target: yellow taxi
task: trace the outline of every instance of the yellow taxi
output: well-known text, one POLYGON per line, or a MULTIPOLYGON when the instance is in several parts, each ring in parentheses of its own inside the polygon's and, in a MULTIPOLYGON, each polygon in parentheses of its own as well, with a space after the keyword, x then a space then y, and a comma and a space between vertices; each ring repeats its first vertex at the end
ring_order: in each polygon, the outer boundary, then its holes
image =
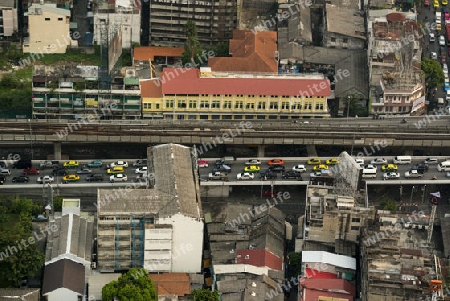
POLYGON ((247 166, 244 168, 244 172, 251 173, 259 173, 260 171, 260 166, 254 165, 249 165, 251 166, 247 166))
POLYGON ((442 27, 440 23, 436 23, 436 31, 438 31, 442 30, 442 27))
POLYGON ((396 171, 398 170, 398 166, 395 164, 384 164, 386 165, 382 165, 381 169, 383 170, 381 171, 396 171))
POLYGON ((122 166, 114 166, 114 167, 107 170, 107 173, 110 174, 120 174, 125 172, 124 167, 122 166))
POLYGON ((321 164, 321 162, 320 158, 312 158, 308 160, 307 163, 307 164, 312 165, 317 165, 321 164))
POLYGON ((336 158, 334 158, 326 160, 326 164, 328 165, 332 165, 339 164, 340 162, 340 160, 336 158))
POLYGON ((73 182, 78 181, 80 180, 80 176, 75 174, 71 174, 67 175, 63 177, 63 181, 68 182, 73 182))
POLYGON ((320 164, 319 165, 315 165, 313 168, 314 171, 327 170, 329 169, 328 165, 320 164))
POLYGON ((444 6, 448 5, 448 0, 441 0, 442 5, 444 6))
POLYGON ((440 7, 439 2, 438 0, 434 0, 433 7, 435 8, 439 8, 440 7))
POLYGON ((79 162, 77 161, 67 161, 63 163, 64 167, 71 168, 75 168, 79 167, 79 162))

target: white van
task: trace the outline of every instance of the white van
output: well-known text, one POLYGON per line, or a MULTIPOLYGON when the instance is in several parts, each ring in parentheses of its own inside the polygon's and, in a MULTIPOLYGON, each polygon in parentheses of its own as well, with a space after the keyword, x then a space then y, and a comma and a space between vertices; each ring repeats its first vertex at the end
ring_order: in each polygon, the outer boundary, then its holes
POLYGON ((450 171, 450 161, 444 161, 440 163, 437 166, 437 170, 441 172, 445 172, 450 171))
POLYGON ((411 160, 412 160, 411 156, 396 156, 395 158, 394 156, 393 163, 396 164, 411 164, 411 160))
POLYGON ((362 176, 362 178, 376 178, 377 174, 376 169, 363 169, 362 176))

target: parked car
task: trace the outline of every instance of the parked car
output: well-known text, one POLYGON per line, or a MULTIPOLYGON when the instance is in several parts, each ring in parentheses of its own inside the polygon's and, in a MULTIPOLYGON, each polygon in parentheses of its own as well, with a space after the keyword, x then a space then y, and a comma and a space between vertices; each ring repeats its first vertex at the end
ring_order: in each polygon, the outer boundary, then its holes
POLYGON ((261 165, 261 161, 257 159, 250 159, 246 161, 245 164, 246 165, 261 165))
POLYGON ((439 44, 440 46, 444 46, 446 45, 445 38, 443 35, 440 35, 439 38, 439 44))
POLYGON ((427 164, 419 163, 421 164, 416 164, 411 167, 411 170, 417 170, 418 172, 423 174, 424 173, 427 171, 428 171, 429 167, 427 164))
POLYGON ((100 168, 104 165, 103 164, 102 160, 94 160, 92 161, 87 163, 86 166, 90 168, 100 168))
POLYGON ((300 172, 306 172, 306 168, 305 166, 301 164, 302 165, 295 165, 292 169, 292 170, 300 172))
POLYGON ((200 158, 197 162, 199 167, 204 168, 202 167, 207 167, 209 166, 209 162, 205 160, 201 159, 200 158))
POLYGON ((321 164, 321 159, 319 158, 312 158, 308 160, 307 163, 309 165, 317 165, 321 164))
POLYGON ((300 172, 293 170, 289 170, 282 174, 282 178, 285 179, 302 179, 301 174, 300 172))
POLYGON ((276 159, 278 158, 274 159, 268 160, 268 165, 284 165, 285 161, 282 159, 276 159))
POLYGON ((41 184, 50 183, 54 182, 54 177, 50 175, 46 175, 44 176, 38 177, 37 179, 37 183, 41 184))
POLYGON ((117 161, 115 162, 114 162, 110 164, 110 168, 112 168, 118 166, 125 168, 129 167, 128 166, 128 163, 125 161, 117 161))
POLYGON ((439 163, 437 158, 428 158, 424 160, 424 164, 430 165, 437 164, 439 163))
POLYGON ((20 175, 22 176, 14 177, 12 180, 13 183, 25 183, 29 182, 29 178, 28 176, 20 175))
POLYGON ((0 170, 0 175, 9 176, 11 173, 12 172, 8 169, 2 168, 0 170))
POLYGON ((133 164, 133 167, 140 167, 147 166, 147 159, 138 159, 140 160, 136 160, 133 164))
POLYGON ((32 218, 32 222, 44 222, 48 221, 48 218, 41 214, 38 215, 32 218))
POLYGON ((276 190, 270 191, 272 190, 267 190, 263 192, 263 196, 268 197, 275 197, 283 194, 281 193, 283 192, 280 192, 276 190))
POLYGON ((77 174, 91 174, 92 172, 92 170, 88 168, 84 168, 79 170, 78 169, 77 174))
POLYGON ((40 174, 40 170, 36 168, 31 167, 33 168, 24 169, 23 171, 23 175, 38 175, 40 174))
POLYGON ((424 6, 427 7, 429 6, 429 0, 424 0, 424 6))
POLYGON ((102 181, 104 180, 104 176, 101 174, 93 174, 89 175, 86 179, 86 181, 91 182, 95 182, 102 181))
POLYGON ((405 172, 405 178, 422 178, 423 176, 424 175, 420 173, 416 170, 412 170, 405 172))
POLYGON ((63 176, 62 180, 64 181, 62 182, 76 182, 80 180, 80 176, 76 174, 68 174, 70 175, 63 176))
POLYGON ((228 173, 231 172, 231 167, 225 164, 216 164, 213 170, 215 172, 224 172, 228 173))
POLYGON ((259 173, 261 169, 260 166, 254 165, 248 165, 250 166, 245 166, 244 171, 244 172, 249 173, 259 173))
POLYGON ((143 166, 145 167, 137 168, 135 171, 135 173, 138 174, 146 174, 148 172, 147 167, 148 166, 143 166))
POLYGON ((243 173, 238 173, 237 176, 237 180, 253 180, 254 178, 254 173, 250 173, 247 172, 243 173))
POLYGON ((429 33, 429 41, 431 42, 435 42, 435 34, 433 33, 429 33))
POLYGON ((40 169, 54 168, 59 166, 59 161, 54 161, 46 160, 48 161, 44 161, 40 162, 40 169))
POLYGON ((269 168, 270 171, 278 173, 282 173, 285 172, 285 168, 284 165, 271 165, 269 168))
POLYGON ((383 174, 383 180, 395 179, 399 179, 400 177, 400 173, 396 172, 388 172, 383 174))
POLYGON ((63 166, 67 168, 75 168, 79 167, 79 162, 77 161, 68 161, 64 162, 63 166))
POLYGON ((6 177, 1 175, 0 176, 0 185, 1 185, 5 184, 3 183, 6 182, 6 177))
POLYGON ((382 165, 387 164, 387 160, 384 158, 376 158, 372 160, 371 160, 370 164, 377 165, 382 165))
POLYGON ((124 182, 128 180, 127 175, 123 174, 115 174, 110 176, 110 182, 124 182))
POLYGON ((373 170, 377 170, 377 166, 376 166, 372 164, 368 164, 364 166, 363 169, 373 170))
POLYGON ((265 171, 260 173, 260 179, 263 180, 276 179, 278 177, 278 173, 268 170, 265 171))
POLYGON ((437 60, 438 58, 438 56, 436 52, 431 52, 430 54, 430 58, 434 60, 437 60))

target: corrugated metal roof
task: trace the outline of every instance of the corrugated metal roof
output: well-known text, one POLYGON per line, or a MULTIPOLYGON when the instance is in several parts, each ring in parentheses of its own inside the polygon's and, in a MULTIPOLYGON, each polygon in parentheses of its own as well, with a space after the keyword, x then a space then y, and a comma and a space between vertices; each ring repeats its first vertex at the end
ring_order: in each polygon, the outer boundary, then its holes
POLYGON ((331 264, 332 265, 348 269, 356 270, 356 259, 348 256, 334 254, 332 253, 320 251, 302 251, 302 262, 307 262, 331 264))

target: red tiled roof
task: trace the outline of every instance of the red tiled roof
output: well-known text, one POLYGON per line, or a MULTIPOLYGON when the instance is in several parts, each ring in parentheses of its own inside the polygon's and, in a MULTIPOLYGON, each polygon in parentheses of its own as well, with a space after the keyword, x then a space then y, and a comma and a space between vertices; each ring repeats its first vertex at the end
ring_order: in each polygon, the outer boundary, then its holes
POLYGON ((391 13, 387 15, 386 16, 387 21, 404 21, 406 20, 406 16, 400 13, 391 13))
POLYGON ((135 47, 134 50, 134 61, 146 61, 150 60, 153 61, 155 56, 181 57, 183 52, 184 52, 184 48, 178 47, 159 47, 150 46, 146 47, 135 47))
POLYGON ((277 50, 277 33, 274 31, 264 31, 255 33, 249 30, 233 30, 233 39, 230 40, 229 47, 229 51, 232 57, 210 57, 208 60, 208 66, 210 66, 213 71, 232 71, 255 72, 265 72, 278 73, 278 63, 275 59, 275 53, 277 50))
POLYGON ((182 68, 165 68, 162 73, 161 79, 162 85, 162 92, 164 95, 173 94, 216 94, 247 95, 271 95, 300 96, 301 92, 305 96, 317 96, 330 97, 330 83, 328 79, 313 79, 271 78, 216 78, 199 77, 200 71, 195 68, 188 69, 182 68))
POLYGON ((191 293, 190 288, 190 280, 188 274, 184 273, 166 273, 162 274, 149 274, 148 277, 154 281, 157 288, 158 295, 172 295, 183 296, 187 295, 191 293))
POLYGON ((307 289, 319 291, 324 292, 332 291, 340 294, 346 296, 350 296, 354 297, 356 293, 355 286, 347 280, 343 279, 325 279, 305 278, 301 278, 299 283, 300 289, 307 289))
POLYGON ((309 278, 326 279, 338 279, 337 274, 332 273, 328 272, 324 272, 322 271, 316 270, 309 268, 305 268, 305 277, 309 278))
POLYGON ((264 249, 252 250, 247 249, 243 250, 237 250, 237 264, 248 264, 259 267, 268 267, 272 269, 282 271, 282 259, 270 252, 264 249), (248 256, 248 259, 245 257, 248 256))
POLYGON ((140 81, 141 97, 144 98, 158 98, 162 97, 162 88, 160 83, 157 79, 155 80, 146 80, 140 81))

